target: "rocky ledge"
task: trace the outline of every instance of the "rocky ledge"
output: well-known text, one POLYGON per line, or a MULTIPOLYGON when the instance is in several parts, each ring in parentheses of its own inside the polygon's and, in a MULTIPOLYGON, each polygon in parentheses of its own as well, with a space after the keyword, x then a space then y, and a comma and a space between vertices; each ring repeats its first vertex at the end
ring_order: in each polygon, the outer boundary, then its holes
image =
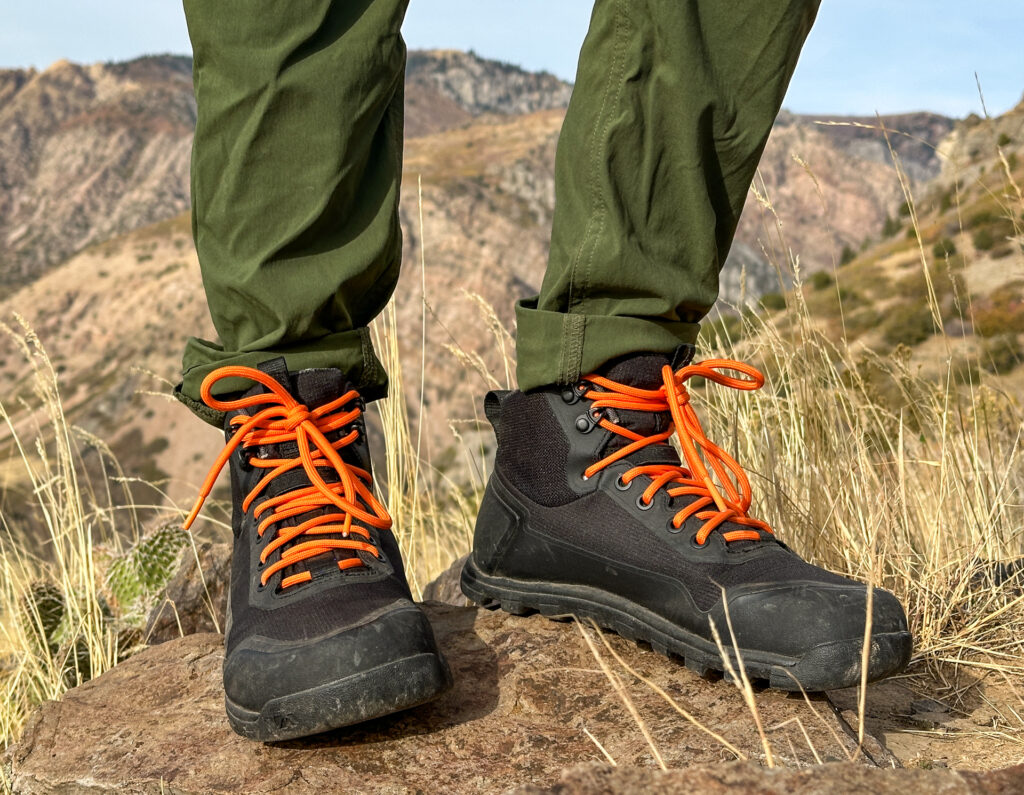
MULTIPOLYGON (((755 695, 759 716, 776 769, 771 770, 751 712, 737 688, 727 681, 702 679, 673 660, 615 636, 607 636, 608 650, 593 629, 588 631, 596 656, 577 625, 433 602, 425 605, 455 675, 455 688, 432 705, 301 741, 259 745, 233 734, 225 718, 221 683, 222 637, 214 633, 191 634, 151 646, 107 673, 40 707, 4 760, 8 781, 18 793, 137 792, 441 792, 602 793, 715 792, 903 792, 988 793, 1024 791, 1024 767, 980 774, 943 770, 892 770, 897 761, 871 736, 859 752, 850 725, 826 697, 763 691, 755 695)), ((176 603, 184 609, 189 589, 179 582, 176 603)))

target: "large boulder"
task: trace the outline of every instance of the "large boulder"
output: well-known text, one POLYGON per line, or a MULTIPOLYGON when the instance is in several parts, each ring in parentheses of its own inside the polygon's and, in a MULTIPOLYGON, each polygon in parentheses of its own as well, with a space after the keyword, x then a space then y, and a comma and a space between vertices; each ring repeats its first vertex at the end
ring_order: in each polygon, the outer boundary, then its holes
MULTIPOLYGON (((752 716, 734 684, 702 679, 676 662, 615 636, 607 639, 625 663, 673 699, 678 709, 620 665, 590 631, 602 662, 591 653, 576 624, 431 603, 425 606, 454 672, 455 688, 435 703, 356 727, 298 741, 263 746, 235 735, 225 720, 221 679, 222 637, 216 634, 191 635, 150 647, 101 676, 42 706, 29 722, 19 743, 6 752, 14 790, 21 793, 126 792, 456 792, 503 791, 526 785, 578 793, 585 779, 562 779, 563 769, 588 762, 595 771, 611 757, 621 768, 637 767, 641 776, 658 770, 645 730, 668 768, 715 765, 744 756, 753 764, 767 761, 752 716), (624 705, 618 687, 628 695, 644 730, 624 705), (691 723, 679 710, 686 711, 706 728, 691 723), (607 664, 615 684, 601 668, 607 664)), ((798 767, 837 760, 860 766, 893 762, 875 742, 869 755, 858 754, 848 727, 824 699, 764 690, 756 695, 760 719, 778 765, 798 767)), ((608 773, 593 772, 624 791, 608 773)))
POLYGON ((186 546, 176 573, 168 583, 148 617, 144 635, 148 644, 157 644, 186 635, 224 630, 231 551, 229 544, 202 542, 194 548, 190 545, 186 546))

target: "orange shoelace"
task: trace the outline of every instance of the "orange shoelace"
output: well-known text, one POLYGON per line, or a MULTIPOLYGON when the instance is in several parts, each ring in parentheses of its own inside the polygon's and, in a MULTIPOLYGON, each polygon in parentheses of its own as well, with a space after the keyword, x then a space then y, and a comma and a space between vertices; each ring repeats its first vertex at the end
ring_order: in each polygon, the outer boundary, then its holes
POLYGON ((597 375, 585 376, 583 380, 599 388, 585 390, 581 396, 592 401, 590 415, 597 425, 629 440, 628 444, 587 468, 583 476, 589 478, 616 462, 648 446, 665 443, 675 434, 680 444, 685 465, 659 464, 636 466, 626 471, 620 478, 624 487, 643 474, 652 480, 639 499, 643 506, 649 506, 658 490, 665 488, 669 497, 692 496, 697 498, 673 517, 672 524, 677 531, 693 515, 705 522, 696 536, 696 542, 703 546, 711 532, 727 521, 753 529, 722 532, 725 542, 762 539, 758 531, 773 532, 769 525, 748 515, 752 497, 749 481, 741 466, 727 453, 708 439, 702 429, 684 382, 695 376, 735 389, 756 390, 764 385, 764 376, 752 366, 733 360, 715 359, 685 366, 675 372, 667 365, 662 369, 663 385, 654 391, 631 387, 597 375), (627 411, 671 412, 672 422, 664 432, 646 436, 611 422, 600 411, 605 408, 627 411), (738 372, 748 377, 736 378, 721 371, 738 372), (717 477, 721 490, 712 479, 708 464, 717 477))
MULTIPOLYGON (((239 445, 245 448, 296 441, 300 457, 278 459, 250 457, 250 466, 269 470, 248 494, 241 505, 244 512, 277 476, 302 466, 312 485, 261 501, 254 508, 255 519, 267 514, 256 527, 260 538, 277 522, 332 505, 338 510, 311 518, 293 527, 275 528, 273 540, 260 552, 261 565, 280 547, 297 541, 282 552, 279 560, 261 570, 261 585, 265 586, 274 573, 309 558, 341 548, 381 556, 367 529, 353 522, 381 529, 390 529, 392 521, 385 507, 372 495, 372 474, 342 460, 337 451, 357 440, 359 432, 356 428, 332 443, 325 436, 354 422, 363 413, 359 405, 351 405, 360 398, 355 389, 313 410, 298 402, 276 379, 258 370, 238 365, 219 368, 206 377, 201 386, 201 399, 213 409, 225 412, 268 404, 250 416, 234 416, 229 423, 237 429, 209 470, 194 506, 184 525, 186 530, 194 523, 220 472, 239 445), (211 389, 218 380, 234 376, 263 384, 269 392, 224 402, 212 396, 211 389), (334 469, 340 480, 328 484, 319 473, 320 468, 334 469), (322 538, 329 533, 343 538, 322 538)), ((312 580, 311 572, 305 571, 282 578, 281 588, 312 580)), ((338 560, 340 570, 364 565, 358 555, 338 560)))

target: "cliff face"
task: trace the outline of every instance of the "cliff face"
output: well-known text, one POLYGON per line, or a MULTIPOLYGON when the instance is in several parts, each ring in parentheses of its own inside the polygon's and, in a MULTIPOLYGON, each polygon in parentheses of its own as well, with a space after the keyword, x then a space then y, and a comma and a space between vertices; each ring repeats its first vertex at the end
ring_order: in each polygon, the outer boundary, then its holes
MULTIPOLYGON (((178 214, 189 207, 189 159, 196 112, 191 80, 190 58, 159 55, 122 63, 82 65, 61 61, 44 70, 0 70, 0 284, 9 288, 27 283, 86 246, 178 214)), ((566 105, 571 87, 555 78, 455 52, 413 52, 408 69, 407 135, 415 137, 460 126, 482 114, 516 114, 566 105)))
POLYGON ((124 64, 83 66, 61 61, 42 72, 18 71, 0 73, 0 283, 7 287, 26 283, 85 246, 124 231, 163 219, 188 208, 188 164, 195 113, 187 58, 153 58, 124 64))

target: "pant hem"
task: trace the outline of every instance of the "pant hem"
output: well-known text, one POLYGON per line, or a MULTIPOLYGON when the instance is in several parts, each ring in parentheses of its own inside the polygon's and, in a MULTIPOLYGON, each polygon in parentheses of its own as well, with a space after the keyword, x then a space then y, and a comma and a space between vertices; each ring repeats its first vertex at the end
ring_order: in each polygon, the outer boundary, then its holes
POLYGON ((526 391, 553 384, 571 384, 615 358, 635 353, 650 352, 672 355, 680 345, 691 345, 696 342, 700 324, 658 318, 567 313, 537 309, 537 299, 527 299, 517 303, 517 378, 520 390, 526 391))

